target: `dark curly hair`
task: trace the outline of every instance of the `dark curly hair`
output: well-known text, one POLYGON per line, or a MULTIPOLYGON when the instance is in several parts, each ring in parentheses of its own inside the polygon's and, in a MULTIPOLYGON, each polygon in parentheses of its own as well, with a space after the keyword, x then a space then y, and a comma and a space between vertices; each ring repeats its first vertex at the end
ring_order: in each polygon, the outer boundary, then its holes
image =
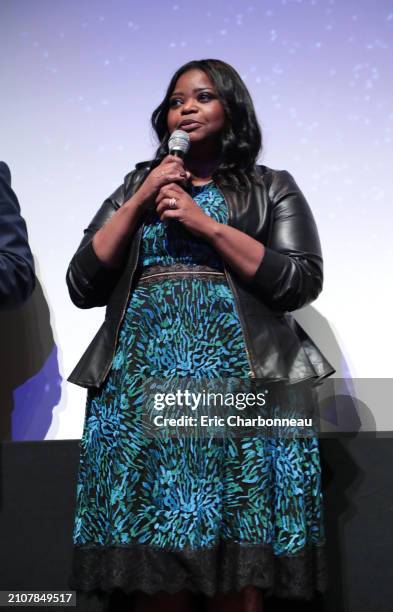
POLYGON ((151 118, 151 123, 160 143, 155 155, 155 166, 168 154, 167 142, 170 136, 167 126, 167 117, 169 109, 169 100, 177 81, 182 74, 191 69, 198 69, 204 71, 214 85, 225 112, 226 120, 226 126, 223 131, 221 145, 221 162, 211 177, 220 185, 227 185, 232 188, 244 190, 250 187, 251 182, 260 182, 260 177, 254 172, 254 166, 257 158, 262 149, 262 136, 251 97, 247 88, 240 76, 232 66, 220 60, 214 59, 192 60, 181 66, 172 77, 163 100, 153 112, 151 118))

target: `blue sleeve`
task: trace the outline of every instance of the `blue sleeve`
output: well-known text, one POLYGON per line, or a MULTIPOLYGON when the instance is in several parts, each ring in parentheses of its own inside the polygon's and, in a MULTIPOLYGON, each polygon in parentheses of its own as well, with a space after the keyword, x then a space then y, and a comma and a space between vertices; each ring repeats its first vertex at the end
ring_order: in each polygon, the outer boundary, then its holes
POLYGON ((25 222, 20 213, 20 206, 16 195, 11 187, 11 177, 9 168, 4 162, 0 162, 0 310, 7 310, 15 308, 23 304, 33 292, 35 285, 35 274, 33 257, 28 242, 28 236, 25 222))

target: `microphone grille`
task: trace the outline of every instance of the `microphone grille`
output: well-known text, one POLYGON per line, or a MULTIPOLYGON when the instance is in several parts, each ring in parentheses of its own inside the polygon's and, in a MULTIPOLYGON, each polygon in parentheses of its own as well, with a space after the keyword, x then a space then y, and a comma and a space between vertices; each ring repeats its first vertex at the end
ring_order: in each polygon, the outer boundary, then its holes
POLYGON ((178 129, 174 131, 171 135, 168 142, 168 150, 170 151, 177 150, 183 152, 184 156, 187 153, 190 147, 190 141, 189 134, 183 130, 178 129))

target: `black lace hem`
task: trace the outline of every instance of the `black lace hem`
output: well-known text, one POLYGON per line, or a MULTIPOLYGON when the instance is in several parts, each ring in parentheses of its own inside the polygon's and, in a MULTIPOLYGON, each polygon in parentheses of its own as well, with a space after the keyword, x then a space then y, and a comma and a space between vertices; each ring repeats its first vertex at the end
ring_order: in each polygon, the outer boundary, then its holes
POLYGON ((184 589, 211 597, 218 593, 239 592, 246 586, 256 586, 264 591, 265 596, 292 599, 312 599, 316 592, 323 593, 327 590, 327 573, 326 548, 324 543, 309 545, 295 555, 275 556, 271 546, 264 544, 242 544, 234 542, 222 541, 218 546, 211 548, 189 549, 167 549, 142 544, 109 546, 75 546, 72 573, 69 579, 69 588, 83 592, 98 591, 110 593, 118 588, 128 595, 139 589, 151 595, 163 590, 171 594, 184 589))

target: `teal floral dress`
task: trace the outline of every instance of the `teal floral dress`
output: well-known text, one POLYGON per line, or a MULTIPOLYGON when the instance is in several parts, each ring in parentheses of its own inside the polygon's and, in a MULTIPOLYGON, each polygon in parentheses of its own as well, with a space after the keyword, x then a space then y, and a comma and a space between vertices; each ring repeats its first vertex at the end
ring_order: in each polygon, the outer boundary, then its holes
MULTIPOLYGON (((70 587, 86 592, 98 590, 109 593, 118 588, 127 593, 140 589, 151 594, 161 590, 172 592, 184 589, 210 596, 220 592, 238 591, 249 584, 259 587, 268 595, 289 598, 311 598, 315 591, 324 591, 326 587, 325 541, 320 458, 317 438, 281 439, 257 435, 245 437, 148 436, 143 417, 145 403, 144 382, 151 377, 165 381, 178 377, 201 379, 249 378, 249 364, 242 330, 232 292, 223 275, 207 277, 189 274, 169 277, 164 275, 137 282, 131 294, 119 334, 116 350, 108 377, 100 389, 89 389, 80 452, 73 537, 74 557, 70 587)), ((162 222, 152 211, 144 224, 138 267, 140 272, 157 265, 170 266, 175 264, 206 265, 218 271, 223 271, 223 261, 209 243, 191 234, 178 222, 162 222)), ((206 213, 221 223, 227 223, 227 207, 220 191, 212 182, 192 188, 192 197, 206 213)), ((296 385, 291 392, 291 401, 302 401, 296 385)))

